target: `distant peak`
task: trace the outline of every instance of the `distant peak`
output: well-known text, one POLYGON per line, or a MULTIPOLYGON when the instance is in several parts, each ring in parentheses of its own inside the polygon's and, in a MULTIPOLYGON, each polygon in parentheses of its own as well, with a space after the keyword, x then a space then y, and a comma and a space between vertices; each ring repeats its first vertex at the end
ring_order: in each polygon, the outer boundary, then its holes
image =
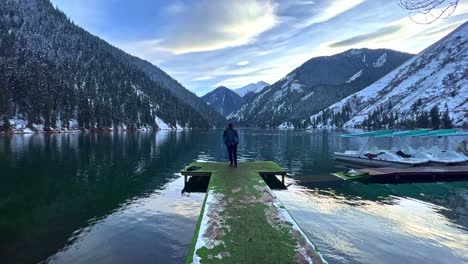
POLYGON ((215 88, 215 90, 222 90, 227 89, 228 90, 230 89, 224 86, 217 86, 219 87, 215 88))
POLYGON ((260 81, 256 83, 250 83, 247 85, 240 88, 234 90, 235 92, 241 96, 243 96, 248 93, 251 92, 257 93, 261 91, 264 87, 269 86, 270 84, 263 81, 260 81))

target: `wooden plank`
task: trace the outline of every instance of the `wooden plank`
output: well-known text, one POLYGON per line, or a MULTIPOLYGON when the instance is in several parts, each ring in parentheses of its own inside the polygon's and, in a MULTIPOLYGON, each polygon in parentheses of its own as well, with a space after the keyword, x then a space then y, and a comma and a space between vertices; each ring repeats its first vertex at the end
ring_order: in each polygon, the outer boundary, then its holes
POLYGON ((267 175, 286 175, 285 171, 274 162, 245 162, 239 163, 237 168, 229 168, 226 163, 211 163, 195 163, 188 166, 201 166, 199 172, 210 173, 211 177, 208 189, 186 263, 322 263, 326 263, 321 254, 300 228, 283 205, 261 178, 260 173, 267 175))

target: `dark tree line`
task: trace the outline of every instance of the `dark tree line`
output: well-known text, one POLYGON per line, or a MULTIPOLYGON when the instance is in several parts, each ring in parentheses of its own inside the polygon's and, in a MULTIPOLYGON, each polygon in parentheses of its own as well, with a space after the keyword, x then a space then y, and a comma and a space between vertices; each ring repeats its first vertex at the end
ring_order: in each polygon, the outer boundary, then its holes
POLYGON ((363 122, 361 127, 371 129, 394 128, 410 129, 419 128, 430 128, 434 129, 449 128, 453 127, 449 114, 448 106, 445 107, 445 111, 441 112, 436 104, 429 111, 419 108, 422 104, 421 100, 418 100, 412 107, 413 115, 405 118, 399 118, 398 113, 396 112, 386 110, 384 107, 380 107, 371 113, 363 122))
MULTIPOLYGON (((444 111, 440 111, 437 104, 428 111, 420 108, 422 101, 418 100, 412 107, 413 115, 405 118, 400 117, 398 112, 394 111, 391 100, 386 106, 382 105, 378 107, 373 111, 369 113, 362 123, 356 124, 356 127, 370 129, 399 128, 403 129, 426 128, 438 129, 445 128, 453 128, 452 119, 450 118, 448 106, 446 104, 444 111)), ((305 124, 308 126, 317 127, 321 125, 335 127, 342 127, 352 118, 352 108, 346 103, 341 109, 335 112, 327 108, 318 116, 305 124)))
POLYGON ((312 120, 308 119, 305 124, 306 127, 310 126, 315 127, 319 126, 321 124, 326 126, 339 127, 343 127, 345 123, 351 119, 352 110, 349 104, 345 104, 341 109, 335 112, 327 108, 321 112, 322 113, 312 120))

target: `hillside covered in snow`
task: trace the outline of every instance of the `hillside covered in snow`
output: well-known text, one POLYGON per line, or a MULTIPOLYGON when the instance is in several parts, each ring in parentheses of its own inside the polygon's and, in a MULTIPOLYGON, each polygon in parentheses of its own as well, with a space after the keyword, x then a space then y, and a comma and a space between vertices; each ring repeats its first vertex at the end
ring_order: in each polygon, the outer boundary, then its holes
POLYGON ((303 121, 309 116, 358 91, 373 83, 411 58, 411 54, 385 49, 372 50, 368 49, 352 49, 342 53, 330 56, 312 58, 277 82, 265 88, 251 98, 237 111, 227 117, 246 126, 291 128, 304 127, 303 121))
POLYGON ((74 24, 60 11, 54 8, 49 0, 7 0, 0 3, 0 131, 38 131, 47 130, 60 131, 74 129, 153 129, 192 127, 207 128, 223 121, 224 118, 162 71, 155 67, 112 46, 98 37, 92 35, 74 24))
POLYGON ((444 127, 453 125, 459 127, 468 127, 468 21, 451 33, 426 49, 381 79, 361 91, 347 97, 306 120, 310 127, 363 127, 374 128, 400 126, 405 127, 444 127), (445 120, 449 124, 443 125, 441 120, 445 120))

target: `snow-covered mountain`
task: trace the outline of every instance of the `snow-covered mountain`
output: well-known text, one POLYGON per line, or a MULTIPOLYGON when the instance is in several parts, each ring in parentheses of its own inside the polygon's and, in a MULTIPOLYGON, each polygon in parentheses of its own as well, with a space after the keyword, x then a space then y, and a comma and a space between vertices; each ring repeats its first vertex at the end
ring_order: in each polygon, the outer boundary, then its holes
POLYGON ((413 56, 406 53, 385 49, 372 50, 368 49, 353 49, 342 53, 331 56, 312 58, 277 82, 265 88, 250 99, 237 111, 228 116, 228 119, 232 119, 249 126, 264 127, 304 127, 303 121, 312 114, 317 112, 350 95, 366 87, 396 68, 413 56))
POLYGON ((223 86, 219 86, 214 90, 210 92, 202 97, 206 102, 206 103, 212 107, 222 115, 227 117, 231 113, 236 110, 241 106, 243 102, 243 98, 239 95, 233 91, 223 86))
POLYGON ((445 111, 452 120, 453 126, 468 127, 468 21, 451 33, 426 49, 381 79, 364 89, 332 105, 326 109, 310 117, 310 126, 323 127, 334 127, 338 126, 351 127, 360 126, 373 127, 398 125, 398 124, 418 127, 427 126, 428 122, 437 121, 445 111))
POLYGON ((0 2, 0 130, 21 130, 25 132, 33 130, 98 129, 154 129, 190 127, 209 128, 225 119, 198 98, 161 70, 147 62, 130 55, 87 32, 73 23, 60 11, 54 8, 49 0, 9 0, 0 2))
POLYGON ((264 88, 270 84, 267 83, 263 81, 260 81, 256 83, 251 83, 243 87, 236 89, 232 90, 242 97, 251 92, 255 93, 259 93, 264 88))

